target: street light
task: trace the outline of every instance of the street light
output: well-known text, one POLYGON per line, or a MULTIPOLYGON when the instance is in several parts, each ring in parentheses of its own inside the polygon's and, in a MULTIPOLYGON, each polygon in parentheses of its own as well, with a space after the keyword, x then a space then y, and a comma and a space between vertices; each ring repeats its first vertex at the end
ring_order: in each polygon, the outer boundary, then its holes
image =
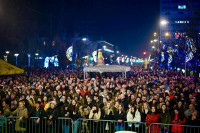
POLYGON ((153 49, 155 49, 155 46, 152 46, 153 49))
POLYGON ((103 48, 105 49, 106 47, 104 44, 103 48))
POLYGON ((27 54, 28 58, 28 67, 30 67, 30 58, 31 54, 27 54))
POLYGON ((17 58, 19 55, 20 54, 16 53, 14 55, 16 58, 16 66, 17 64, 17 58))
POLYGON ((86 41, 88 39, 84 37, 83 39, 82 37, 82 41, 86 41))
POLYGON ((38 60, 39 53, 35 53, 36 58, 34 59, 37 59, 36 63, 36 67, 38 67, 38 60))
POLYGON ((119 51, 116 51, 116 53, 119 53, 119 51))
POLYGON ((4 56, 4 59, 7 63, 8 59, 8 54, 11 52, 7 51, 5 52, 6 54, 6 56, 4 56))
POLYGON ((165 37, 168 37, 170 35, 169 32, 166 32, 165 35, 165 37))
POLYGON ((154 32, 154 36, 158 35, 156 34, 158 33, 154 32))
POLYGON ((154 39, 154 42, 157 42, 158 40, 159 39, 154 39))
POLYGON ((163 26, 168 24, 169 22, 168 21, 163 19, 163 20, 160 21, 160 24, 163 26))
POLYGON ((151 40, 151 44, 152 43, 155 41, 151 40))

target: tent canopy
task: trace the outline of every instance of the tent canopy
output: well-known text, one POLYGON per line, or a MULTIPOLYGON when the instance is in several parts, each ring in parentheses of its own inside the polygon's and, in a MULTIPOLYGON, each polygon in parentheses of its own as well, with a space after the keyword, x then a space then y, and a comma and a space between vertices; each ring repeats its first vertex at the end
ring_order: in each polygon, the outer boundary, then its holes
POLYGON ((115 65, 99 65, 101 66, 96 66, 88 67, 84 68, 83 72, 84 70, 84 79, 85 79, 87 72, 121 72, 124 78, 126 78, 126 72, 130 71, 130 67, 129 66, 115 65))
POLYGON ((24 73, 24 70, 19 68, 4 61, 0 59, 0 75, 9 75, 16 74, 20 74, 24 73))
POLYGON ((126 72, 130 71, 130 67, 126 66, 118 65, 99 65, 101 66, 96 66, 88 67, 84 68, 84 72, 126 72))

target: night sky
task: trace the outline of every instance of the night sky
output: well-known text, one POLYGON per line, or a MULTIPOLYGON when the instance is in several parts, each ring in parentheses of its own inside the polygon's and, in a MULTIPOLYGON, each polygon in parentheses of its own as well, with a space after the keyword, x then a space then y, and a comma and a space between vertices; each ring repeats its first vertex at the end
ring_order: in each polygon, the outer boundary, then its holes
POLYGON ((6 47, 25 46, 24 40, 28 37, 50 37, 65 36, 69 39, 78 33, 81 37, 87 35, 93 40, 98 40, 101 38, 113 44, 118 46, 120 51, 123 54, 131 55, 139 57, 144 50, 148 50, 148 46, 150 42, 153 33, 157 28, 159 16, 160 5, 159 0, 0 0, 0 44, 4 50, 9 49, 6 47))

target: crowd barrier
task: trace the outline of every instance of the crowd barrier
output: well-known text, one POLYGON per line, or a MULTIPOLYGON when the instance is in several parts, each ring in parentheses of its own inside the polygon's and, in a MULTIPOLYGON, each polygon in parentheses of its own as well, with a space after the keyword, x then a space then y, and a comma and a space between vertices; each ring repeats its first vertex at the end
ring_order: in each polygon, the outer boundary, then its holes
POLYGON ((46 118, 40 119, 40 121, 38 121, 38 117, 24 118, 26 119, 19 120, 19 117, 8 117, 6 123, 2 125, 3 129, 2 131, 1 129, 1 133, 73 133, 73 123, 72 119, 63 117, 61 117, 54 119, 54 118, 50 120, 46 118))
POLYGON ((91 119, 79 119, 80 125, 79 129, 79 133, 113 133, 119 131, 129 131, 141 133, 146 133, 146 124, 141 122, 127 122, 129 121, 120 122, 113 120, 107 120, 91 119))
POLYGON ((148 133, 200 133, 200 126, 183 125, 172 124, 158 123, 157 123, 152 123, 149 127, 148 129, 148 133))
POLYGON ((108 120, 86 119, 82 119, 82 118, 73 121, 72 119, 63 117, 59 117, 55 119, 50 120, 46 118, 42 118, 39 122, 37 117, 26 118, 19 121, 19 117, 9 117, 7 118, 0 118, 0 133, 117 133, 121 131, 125 131, 133 133, 170 133, 175 131, 177 133, 200 133, 200 126, 179 125, 171 124, 158 123, 154 123, 148 126, 145 123, 141 122, 130 122, 126 121, 120 122, 113 120, 108 120))

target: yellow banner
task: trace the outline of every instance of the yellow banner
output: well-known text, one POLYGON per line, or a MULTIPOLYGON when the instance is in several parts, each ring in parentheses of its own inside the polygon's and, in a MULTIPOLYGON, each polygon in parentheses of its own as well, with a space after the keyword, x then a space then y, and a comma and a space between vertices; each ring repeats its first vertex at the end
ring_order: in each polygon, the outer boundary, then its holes
POLYGON ((145 69, 147 69, 148 62, 146 57, 144 63, 145 65, 145 69))
POLYGON ((20 74, 24 73, 24 70, 19 68, 4 61, 0 59, 0 75, 9 75, 16 74, 20 74))

